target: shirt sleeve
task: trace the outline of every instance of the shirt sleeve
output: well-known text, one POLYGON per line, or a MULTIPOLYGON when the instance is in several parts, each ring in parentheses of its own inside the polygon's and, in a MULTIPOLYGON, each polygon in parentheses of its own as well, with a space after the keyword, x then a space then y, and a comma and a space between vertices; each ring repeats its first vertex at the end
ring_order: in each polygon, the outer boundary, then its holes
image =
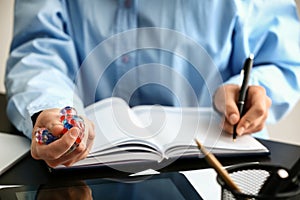
POLYGON ((81 111, 83 106, 80 100, 76 94, 76 90, 74 82, 78 65, 74 43, 69 33, 69 26, 66 11, 65 12, 63 1, 55 0, 36 1, 33 3, 30 1, 15 0, 14 23, 14 32, 10 55, 7 64, 5 84, 8 98, 7 114, 9 118, 16 128, 21 131, 31 139, 32 128, 31 115, 45 109, 54 108, 61 108, 67 105, 74 106, 81 111))
POLYGON ((251 76, 250 84, 263 86, 266 90, 268 95, 272 100, 272 104, 269 117, 267 121, 271 123, 277 121, 290 111, 299 99, 300 91, 300 57, 299 44, 300 46, 299 21, 296 6, 294 1, 245 1, 247 2, 237 1, 237 9, 239 13, 236 23, 233 39, 233 50, 230 64, 235 75, 224 83, 228 83, 241 84, 239 73, 243 65, 243 61, 252 53, 254 54, 254 64, 251 76))

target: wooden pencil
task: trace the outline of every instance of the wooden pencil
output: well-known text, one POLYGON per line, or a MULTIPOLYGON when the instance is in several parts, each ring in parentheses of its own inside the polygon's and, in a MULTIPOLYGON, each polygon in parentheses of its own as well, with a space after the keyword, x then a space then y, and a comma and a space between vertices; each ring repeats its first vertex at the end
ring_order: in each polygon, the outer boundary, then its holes
POLYGON ((218 174, 218 175, 222 177, 222 178, 225 182, 230 188, 239 192, 241 192, 241 191, 237 185, 234 182, 231 178, 227 171, 212 153, 208 152, 205 148, 199 141, 200 140, 195 139, 196 142, 199 149, 204 155, 206 157, 204 157, 210 166, 212 166, 218 174))

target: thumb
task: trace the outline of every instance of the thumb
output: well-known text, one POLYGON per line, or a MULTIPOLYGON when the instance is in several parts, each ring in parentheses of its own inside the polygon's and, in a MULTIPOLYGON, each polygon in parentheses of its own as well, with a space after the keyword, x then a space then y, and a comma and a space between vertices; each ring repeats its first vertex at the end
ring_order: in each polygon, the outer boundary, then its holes
POLYGON ((79 135, 79 131, 78 128, 73 128, 69 130, 69 134, 68 134, 71 139, 74 140, 75 139, 76 140, 79 135))

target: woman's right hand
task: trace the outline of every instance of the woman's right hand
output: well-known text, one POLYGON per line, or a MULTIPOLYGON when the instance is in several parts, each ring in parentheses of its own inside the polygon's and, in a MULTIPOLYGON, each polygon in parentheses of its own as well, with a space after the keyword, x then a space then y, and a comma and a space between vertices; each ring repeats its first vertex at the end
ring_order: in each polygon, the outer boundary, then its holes
POLYGON ((36 140, 35 132, 40 128, 46 128, 55 136, 61 135, 64 128, 62 123, 60 121, 60 109, 50 109, 42 111, 37 118, 36 122, 33 128, 32 137, 31 150, 31 154, 34 159, 41 160, 45 161, 49 167, 55 167, 61 165, 70 166, 76 162, 85 158, 88 154, 93 144, 94 139, 95 135, 93 122, 88 119, 83 117, 85 125, 85 131, 84 136, 77 148, 70 152, 70 150, 80 133, 80 129, 76 127, 71 128, 58 139, 47 145, 45 144, 39 144, 36 140))

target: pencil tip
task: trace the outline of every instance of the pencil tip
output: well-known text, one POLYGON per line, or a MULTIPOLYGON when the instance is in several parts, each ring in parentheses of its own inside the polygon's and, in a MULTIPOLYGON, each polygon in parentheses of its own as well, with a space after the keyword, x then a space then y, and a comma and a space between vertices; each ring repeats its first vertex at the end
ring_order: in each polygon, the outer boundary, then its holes
POLYGON ((233 139, 233 142, 236 142, 236 139, 233 139))
POLYGON ((195 141, 199 148, 201 148, 202 145, 198 139, 195 139, 195 141))

